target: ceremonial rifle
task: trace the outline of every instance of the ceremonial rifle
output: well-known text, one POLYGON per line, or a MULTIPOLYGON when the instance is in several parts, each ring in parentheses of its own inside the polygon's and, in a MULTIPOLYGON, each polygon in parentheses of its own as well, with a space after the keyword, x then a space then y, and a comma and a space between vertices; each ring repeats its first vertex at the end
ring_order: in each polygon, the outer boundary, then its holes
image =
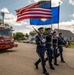
POLYGON ((43 39, 43 38, 39 32, 33 27, 33 28, 35 31, 39 36, 42 41, 43 39))

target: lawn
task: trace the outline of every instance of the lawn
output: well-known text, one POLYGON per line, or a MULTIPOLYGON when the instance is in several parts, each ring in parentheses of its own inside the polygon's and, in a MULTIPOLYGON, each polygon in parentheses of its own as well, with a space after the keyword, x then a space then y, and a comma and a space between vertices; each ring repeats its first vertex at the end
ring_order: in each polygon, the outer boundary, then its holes
POLYGON ((74 48, 74 42, 70 43, 69 49, 70 48, 74 48))

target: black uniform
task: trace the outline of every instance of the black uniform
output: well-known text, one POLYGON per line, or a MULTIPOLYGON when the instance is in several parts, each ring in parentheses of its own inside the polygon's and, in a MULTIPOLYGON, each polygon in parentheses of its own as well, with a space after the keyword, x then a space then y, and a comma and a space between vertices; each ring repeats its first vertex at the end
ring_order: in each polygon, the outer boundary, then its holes
POLYGON ((52 47, 51 49, 52 43, 52 34, 47 34, 46 37, 46 44, 47 56, 48 58, 47 57, 46 62, 48 60, 49 64, 51 69, 55 69, 54 68, 52 64, 52 47))
POLYGON ((58 43, 59 53, 60 51, 61 62, 65 63, 63 56, 63 45, 66 44, 66 43, 63 38, 59 37, 58 38, 58 43))
POLYGON ((59 55, 57 49, 58 51, 58 41, 57 37, 53 37, 53 46, 54 58, 54 65, 58 66, 57 62, 57 58, 59 55))
MULTIPOLYGON (((41 62, 43 70, 43 73, 47 75, 48 75, 47 71, 45 67, 45 61, 44 57, 45 51, 45 42, 42 42, 39 35, 37 35, 36 38, 36 45, 37 43, 36 51, 39 57, 39 58, 35 63, 36 68, 38 69, 38 64, 41 62)), ((43 35, 40 36, 45 37, 43 35)))

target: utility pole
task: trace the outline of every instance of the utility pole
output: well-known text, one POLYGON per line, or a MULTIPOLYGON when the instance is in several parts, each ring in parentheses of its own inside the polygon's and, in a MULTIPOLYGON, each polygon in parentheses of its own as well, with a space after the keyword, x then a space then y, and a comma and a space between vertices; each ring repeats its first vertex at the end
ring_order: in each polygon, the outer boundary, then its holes
POLYGON ((3 27, 4 25, 4 18, 5 14, 6 13, 2 12, 1 11, 2 21, 3 27))

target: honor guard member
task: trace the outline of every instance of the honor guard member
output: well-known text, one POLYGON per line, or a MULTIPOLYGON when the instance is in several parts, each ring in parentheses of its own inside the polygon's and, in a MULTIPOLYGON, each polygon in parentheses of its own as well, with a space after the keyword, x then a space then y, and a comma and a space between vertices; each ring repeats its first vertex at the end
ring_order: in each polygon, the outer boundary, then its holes
POLYGON ((43 27, 40 27, 38 30, 39 33, 36 37, 36 42, 37 46, 36 51, 39 57, 39 59, 35 62, 35 66, 37 70, 38 69, 38 65, 41 61, 42 69, 43 67, 43 72, 45 75, 49 75, 49 74, 46 69, 45 66, 45 60, 44 56, 45 52, 45 40, 43 34, 43 27))
POLYGON ((52 43, 52 39, 51 28, 47 28, 46 31, 47 32, 46 39, 46 45, 47 55, 46 62, 48 59, 48 61, 50 68, 50 69, 54 70, 55 69, 52 64, 52 47, 51 49, 52 43))
POLYGON ((54 60, 54 65, 59 66, 59 64, 57 64, 57 58, 59 55, 57 49, 58 51, 58 40, 56 32, 53 32, 52 36, 53 34, 53 48, 54 60))
POLYGON ((66 44, 66 43, 63 38, 62 33, 59 33, 58 42, 58 46, 60 54, 61 62, 64 63, 65 63, 63 56, 63 45, 66 44))

